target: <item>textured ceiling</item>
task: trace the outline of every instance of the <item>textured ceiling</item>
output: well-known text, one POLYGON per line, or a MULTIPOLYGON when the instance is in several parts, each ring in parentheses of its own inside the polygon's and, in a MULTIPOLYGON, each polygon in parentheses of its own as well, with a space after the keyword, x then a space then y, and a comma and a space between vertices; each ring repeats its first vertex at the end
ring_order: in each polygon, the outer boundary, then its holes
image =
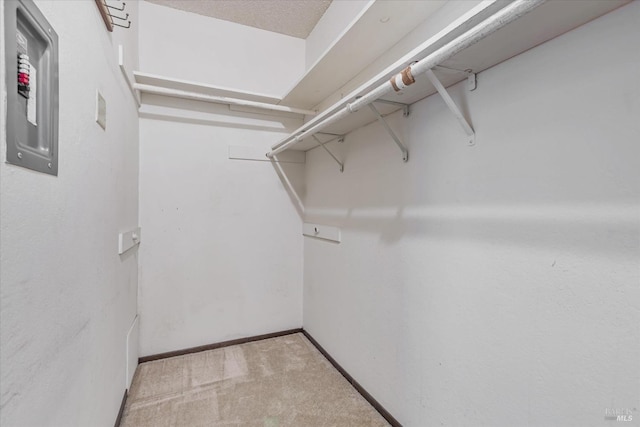
POLYGON ((329 6, 332 0, 146 0, 152 3, 216 18, 258 28, 300 38, 306 38, 329 6))

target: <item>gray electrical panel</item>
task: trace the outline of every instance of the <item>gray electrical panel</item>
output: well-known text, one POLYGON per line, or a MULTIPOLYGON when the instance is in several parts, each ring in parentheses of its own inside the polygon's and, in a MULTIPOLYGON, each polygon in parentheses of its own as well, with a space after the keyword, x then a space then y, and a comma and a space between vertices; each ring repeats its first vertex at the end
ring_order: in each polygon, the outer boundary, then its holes
POLYGON ((58 175, 58 37, 56 33, 32 0, 4 0, 5 14, 4 28, 7 99, 7 162, 16 165, 52 175, 58 175))

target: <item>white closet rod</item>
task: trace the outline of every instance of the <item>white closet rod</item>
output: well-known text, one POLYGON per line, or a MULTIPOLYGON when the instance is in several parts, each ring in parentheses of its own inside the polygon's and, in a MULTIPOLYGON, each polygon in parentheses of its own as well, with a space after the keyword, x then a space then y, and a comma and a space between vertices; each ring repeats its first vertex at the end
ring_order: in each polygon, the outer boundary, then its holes
POLYGON ((316 115, 316 111, 259 102, 227 97, 204 94, 194 92, 137 83, 135 83, 132 88, 145 93, 149 93, 194 100, 230 105, 237 105, 256 108, 273 111, 299 114, 306 115, 316 115))
POLYGON ((277 148, 267 153, 267 157, 271 158, 324 128, 382 97, 394 90, 398 91, 413 83, 416 76, 422 74, 452 57, 461 51, 474 44, 527 13, 544 2, 546 0, 516 0, 475 26, 452 41, 446 44, 421 60, 408 67, 365 95, 355 100, 311 127, 297 134, 293 134, 277 144, 277 148))

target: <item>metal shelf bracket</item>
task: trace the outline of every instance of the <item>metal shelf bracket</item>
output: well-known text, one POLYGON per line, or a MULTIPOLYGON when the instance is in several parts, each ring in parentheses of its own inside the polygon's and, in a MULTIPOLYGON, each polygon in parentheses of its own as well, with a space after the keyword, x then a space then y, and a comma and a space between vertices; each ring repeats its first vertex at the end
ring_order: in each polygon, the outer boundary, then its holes
POLYGON ((337 139, 340 143, 344 141, 344 136, 340 135, 338 135, 338 137, 326 142, 324 142, 320 141, 316 135, 312 135, 312 136, 319 145, 330 155, 339 166, 339 168, 340 172, 344 172, 344 165, 326 146, 326 144, 333 141, 337 139))
POLYGON ((409 154, 407 149, 394 132, 376 108, 373 103, 367 105, 376 116, 378 120, 383 126, 390 135, 396 144, 400 149, 402 153, 402 158, 404 162, 408 162, 409 158, 409 154))
POLYGON ((440 65, 433 68, 435 69, 447 72, 456 73, 464 73, 467 77, 467 88, 470 92, 477 88, 477 83, 476 74, 470 69, 463 70, 442 66, 440 65))
POLYGON ((318 135, 327 135, 333 137, 332 139, 326 142, 325 143, 331 142, 335 140, 336 140, 341 143, 343 143, 345 138, 345 135, 332 133, 322 132, 317 132, 318 135))
POLYGON ((403 110, 403 117, 408 117, 410 114, 410 104, 406 104, 398 102, 385 100, 383 99, 378 99, 372 102, 377 103, 379 103, 398 106, 402 108, 403 110))
POLYGON ((427 70, 425 73, 443 99, 445 103, 454 115, 469 138, 468 141, 468 145, 471 146, 475 145, 475 132, 457 106, 453 100, 432 70, 427 70))

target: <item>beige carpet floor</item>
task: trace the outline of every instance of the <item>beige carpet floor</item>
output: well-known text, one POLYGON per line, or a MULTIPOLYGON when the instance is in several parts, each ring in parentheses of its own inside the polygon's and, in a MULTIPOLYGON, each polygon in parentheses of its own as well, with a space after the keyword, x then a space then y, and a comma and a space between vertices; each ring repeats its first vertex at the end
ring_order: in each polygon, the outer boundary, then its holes
POLYGON ((145 363, 138 367, 129 393, 121 426, 132 427, 195 426, 239 426, 274 427, 294 426, 298 427, 389 426, 379 414, 318 351, 302 334, 290 335, 145 363))

